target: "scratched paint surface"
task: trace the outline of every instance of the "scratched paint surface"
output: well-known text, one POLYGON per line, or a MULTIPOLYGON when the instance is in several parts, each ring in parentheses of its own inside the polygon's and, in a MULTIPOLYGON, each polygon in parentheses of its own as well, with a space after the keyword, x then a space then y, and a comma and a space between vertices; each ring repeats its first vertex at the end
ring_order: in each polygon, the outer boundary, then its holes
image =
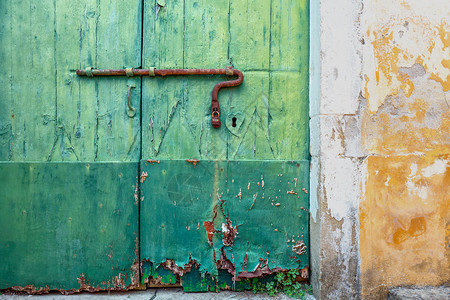
POLYGON ((141 169, 146 176, 141 185, 142 194, 141 203, 141 257, 149 260, 157 265, 169 259, 182 269, 190 270, 189 261, 196 261, 200 266, 200 272, 218 276, 218 269, 227 270, 237 281, 252 277, 248 274, 267 265, 270 271, 276 268, 303 268, 309 265, 308 204, 308 179, 309 161, 290 162, 284 161, 214 161, 204 160, 194 164, 181 160, 163 160, 154 162, 142 162, 141 169), (300 255, 293 251, 293 247, 304 243, 305 251, 300 255))
POLYGON ((366 152, 373 154, 365 161, 366 177, 363 187, 365 194, 360 204, 360 247, 362 296, 366 299, 385 299, 388 288, 396 286, 421 285, 441 285, 449 281, 450 258, 449 237, 450 136, 449 91, 450 68, 449 64, 450 50, 449 36, 450 32, 448 13, 450 6, 448 1, 405 1, 366 1, 362 17, 364 37, 363 54, 364 96, 367 101, 367 109, 363 111, 361 128, 362 142, 366 152))
POLYGON ((143 57, 143 66, 161 68, 223 68, 230 64, 244 73, 245 79, 241 86, 220 91, 219 97, 222 113, 222 127, 218 130, 210 127, 210 112, 211 92, 214 85, 225 77, 143 78, 142 159, 186 159, 190 158, 205 159, 308 159, 308 151, 308 10, 307 1, 218 1, 188 1, 166 1, 166 7, 160 7, 157 14, 152 4, 146 4, 144 20, 143 57))
POLYGON ((1 1, 0 6, 2 17, 0 21, 0 67, 6 72, 0 79, 1 106, 0 113, 0 161, 137 161, 140 149, 139 109, 140 80, 123 78, 93 79, 81 78, 75 75, 75 69, 88 67, 105 68, 121 68, 125 66, 140 66, 140 47, 141 1, 76 1, 68 0, 54 1, 1 1), (138 86, 132 90, 133 104, 137 110, 137 115, 130 119, 126 113, 127 84, 134 83, 138 86))
POLYGON ((57 289, 70 290, 123 289, 139 281, 138 256, 138 206, 133 189, 137 183, 137 163, 17 163, 1 162, 0 167, 0 245, 0 290, 14 285, 13 289, 31 292, 40 290, 57 289))

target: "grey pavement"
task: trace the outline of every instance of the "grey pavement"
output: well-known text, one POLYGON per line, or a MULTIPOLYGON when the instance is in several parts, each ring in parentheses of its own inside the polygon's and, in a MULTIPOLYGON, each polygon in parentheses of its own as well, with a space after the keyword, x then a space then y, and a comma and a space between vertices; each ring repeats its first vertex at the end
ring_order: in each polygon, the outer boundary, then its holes
POLYGON ((446 300, 450 299, 450 286, 442 286, 440 287, 400 287, 394 288, 389 291, 388 299, 391 300, 446 300))
MULTIPOLYGON (((109 292, 90 293, 84 292, 71 295, 63 295, 53 292, 49 294, 39 295, 30 295, 4 294, 0 295, 0 299, 9 300, 23 300, 27 299, 40 300, 103 300, 107 299, 122 300, 134 299, 141 300, 169 300, 176 299, 199 300, 239 299, 259 300, 260 299, 282 300, 293 299, 283 294, 279 294, 273 297, 266 294, 255 294, 251 291, 241 292, 222 291, 218 293, 211 292, 203 293, 184 293, 181 288, 172 288, 168 289, 160 288, 152 288, 142 291, 116 292, 109 292)), ((313 296, 309 295, 304 299, 309 300, 316 300, 313 296)))

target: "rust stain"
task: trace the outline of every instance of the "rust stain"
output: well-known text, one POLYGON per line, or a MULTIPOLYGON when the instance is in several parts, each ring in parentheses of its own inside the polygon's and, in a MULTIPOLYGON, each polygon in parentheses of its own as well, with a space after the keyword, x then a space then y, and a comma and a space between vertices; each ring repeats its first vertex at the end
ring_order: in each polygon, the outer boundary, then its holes
POLYGON ((148 177, 148 173, 144 171, 143 171, 140 177, 140 182, 143 183, 146 179, 148 177))
POLYGON ((200 162, 199 160, 195 159, 187 159, 186 162, 191 163, 192 163, 195 168, 196 164, 200 162))
POLYGON ((287 194, 297 195, 296 191, 295 193, 294 190, 289 190, 291 191, 287 191, 287 194))
POLYGON ((158 163, 159 165, 160 161, 161 160, 155 160, 149 159, 147 160, 146 161, 146 162, 151 163, 154 165, 156 163, 158 163))
POLYGON ((207 234, 208 242, 211 248, 213 247, 212 240, 212 239, 214 235, 217 231, 214 228, 214 223, 215 219, 217 216, 217 206, 214 206, 213 212, 213 216, 212 221, 205 221, 204 224, 205 229, 207 234))
POLYGON ((306 248, 307 248, 303 241, 297 241, 292 247, 292 251, 299 255, 306 253, 306 248))
POLYGON ((425 233, 426 229, 426 221, 425 217, 415 217, 410 220, 410 224, 408 229, 406 230, 402 228, 400 228, 396 229, 393 235, 393 242, 398 245, 399 244, 414 237, 419 236, 425 233))
POLYGON ((251 272, 247 271, 240 272, 238 276, 236 281, 262 277, 276 273, 283 272, 287 271, 288 270, 282 268, 276 267, 272 269, 269 268, 268 263, 268 259, 259 258, 260 262, 256 267, 255 270, 251 272))
POLYGON ((9 288, 4 291, 7 293, 18 293, 16 292, 36 295, 46 294, 50 292, 51 290, 47 285, 44 289, 43 287, 37 289, 34 285, 27 285, 24 287, 18 286, 14 286, 9 288))
POLYGON ((164 262, 160 264, 164 269, 172 271, 175 275, 182 276, 191 271, 192 267, 194 267, 199 266, 199 265, 196 260, 191 260, 193 259, 189 258, 189 262, 182 267, 177 265, 173 260, 168 259, 164 262))
POLYGON ((223 209, 223 205, 225 202, 225 200, 222 200, 220 205, 220 209, 225 219, 225 223, 222 223, 221 230, 223 237, 222 242, 224 246, 232 246, 236 237, 238 233, 238 227, 242 225, 244 224, 241 224, 233 227, 232 222, 229 217, 230 216, 225 214, 223 209))

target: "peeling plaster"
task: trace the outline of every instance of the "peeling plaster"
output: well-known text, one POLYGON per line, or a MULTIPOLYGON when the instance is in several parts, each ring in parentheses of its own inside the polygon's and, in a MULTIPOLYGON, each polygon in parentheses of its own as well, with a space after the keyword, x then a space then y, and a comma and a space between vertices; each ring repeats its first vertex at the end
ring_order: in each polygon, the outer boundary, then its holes
POLYGON ((450 122, 450 107, 447 99, 450 98, 450 20, 449 16, 450 2, 444 0, 428 1, 413 0, 392 2, 386 0, 374 1, 365 1, 361 21, 363 62, 362 67, 362 94, 368 105, 361 108, 361 139, 363 151, 369 155, 361 169, 364 180, 361 186, 362 196, 359 209, 362 298, 367 299, 384 299, 390 287, 405 285, 439 285, 449 281, 448 269, 450 263, 448 245, 449 204, 450 122))
POLYGON ((389 1, 365 1, 363 22, 365 33, 363 51, 364 58, 363 71, 365 82, 364 96, 368 101, 370 112, 375 113, 389 95, 397 95, 401 90, 408 98, 415 88, 407 73, 400 72, 402 67, 411 67, 415 64, 419 64, 430 74, 430 78, 440 83, 444 91, 450 91, 450 70, 448 66, 448 60, 450 53, 449 31, 450 32, 449 18, 438 18, 442 15, 442 11, 450 11, 450 6, 447 1, 425 5, 423 1, 409 1, 407 6, 389 1), (436 7, 440 8, 436 14, 436 7))

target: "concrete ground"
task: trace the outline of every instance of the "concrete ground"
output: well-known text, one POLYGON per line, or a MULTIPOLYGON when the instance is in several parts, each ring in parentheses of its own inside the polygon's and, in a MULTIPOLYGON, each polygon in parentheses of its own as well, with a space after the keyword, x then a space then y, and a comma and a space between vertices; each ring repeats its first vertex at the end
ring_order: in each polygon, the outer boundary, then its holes
MULTIPOLYGON (((264 299, 279 300, 283 300, 292 299, 283 294, 279 294, 274 297, 271 297, 266 294, 255 294, 251 291, 241 292, 222 291, 219 293, 210 292, 206 293, 184 293, 181 288, 171 288, 169 289, 159 288, 157 289, 149 289, 142 291, 118 292, 81 293, 72 295, 62 295, 58 293, 53 293, 41 295, 28 295, 6 294, 0 295, 0 300, 23 300, 27 299, 44 300, 104 300, 108 299, 121 300, 129 299, 146 300, 171 300, 176 299, 199 300, 245 299, 254 300, 264 299)), ((304 299, 309 300, 316 300, 313 296, 309 295, 304 299)))
POLYGON ((402 287, 394 288, 390 290, 388 296, 388 300, 446 300, 450 299, 450 286, 442 286, 440 287, 402 287))

